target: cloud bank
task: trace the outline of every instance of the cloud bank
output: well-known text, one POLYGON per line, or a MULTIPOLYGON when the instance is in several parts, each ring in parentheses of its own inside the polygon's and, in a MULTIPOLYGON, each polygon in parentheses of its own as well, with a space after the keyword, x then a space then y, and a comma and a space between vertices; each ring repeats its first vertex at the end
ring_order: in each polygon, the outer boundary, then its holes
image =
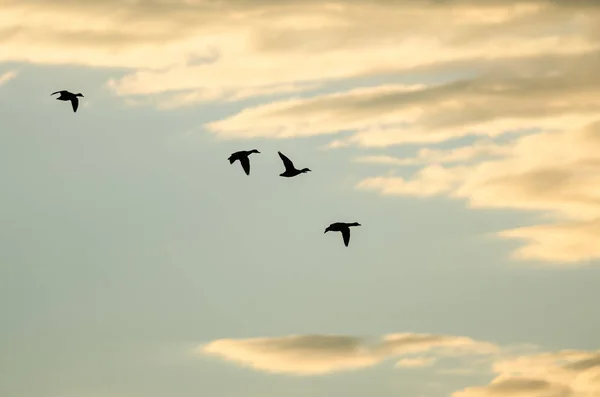
POLYGON ((41 0, 5 0, 0 3, 0 28, 4 34, 0 62, 17 61, 50 64, 68 63, 87 66, 128 68, 127 76, 111 80, 111 87, 120 95, 170 93, 171 107, 211 99, 302 91, 302 86, 352 78, 394 73, 420 68, 437 68, 460 62, 500 61, 540 56, 581 54, 597 49, 599 32, 596 23, 599 7, 593 0, 564 3, 550 0, 514 1, 484 1, 458 0, 442 2, 427 0, 360 0, 323 2, 314 0, 289 2, 230 0, 218 2, 200 0, 138 1, 107 0, 102 2, 81 2, 70 0, 58 0, 50 4, 41 0))

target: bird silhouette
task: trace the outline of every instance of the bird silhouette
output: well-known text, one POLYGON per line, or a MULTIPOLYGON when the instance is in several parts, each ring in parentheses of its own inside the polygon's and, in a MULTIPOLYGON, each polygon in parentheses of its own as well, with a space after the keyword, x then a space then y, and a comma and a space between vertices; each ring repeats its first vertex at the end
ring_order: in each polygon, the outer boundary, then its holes
POLYGON ((72 107, 74 112, 76 112, 78 108, 79 102, 78 97, 84 97, 81 93, 75 94, 65 90, 61 90, 53 93, 50 95, 54 95, 60 93, 60 96, 55 99, 65 101, 71 101, 72 107))
POLYGON ((308 168, 304 168, 300 170, 296 169, 293 163, 290 159, 280 152, 278 152, 279 156, 283 162, 283 163, 285 167, 285 171, 284 172, 280 174, 280 176, 285 177, 293 177, 305 172, 312 171, 308 168))
POLYGON ((350 237, 350 231, 349 227, 354 226, 360 226, 362 225, 356 222, 350 223, 339 222, 335 222, 337 223, 333 223, 326 228, 324 233, 327 233, 329 231, 336 231, 341 232, 345 246, 347 247, 349 243, 350 237))
POLYGON ((231 155, 228 159, 230 163, 231 164, 233 164, 238 159, 246 175, 249 175, 250 171, 250 164, 249 155, 253 153, 260 153, 258 150, 254 149, 253 150, 247 151, 239 151, 231 154, 231 155))

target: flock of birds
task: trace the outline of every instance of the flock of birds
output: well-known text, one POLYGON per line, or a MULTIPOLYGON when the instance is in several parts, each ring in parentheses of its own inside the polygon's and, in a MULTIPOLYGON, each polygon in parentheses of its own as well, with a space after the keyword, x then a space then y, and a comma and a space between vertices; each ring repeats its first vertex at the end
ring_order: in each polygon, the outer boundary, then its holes
MULTIPOLYGON (((349 244, 350 238, 350 227, 357 226, 361 226, 361 224, 357 222, 348 223, 344 222, 336 222, 331 224, 326 228, 324 233, 330 232, 341 232, 344 244, 347 248, 349 244)), ((247 151, 243 150, 231 154, 228 159, 231 165, 236 161, 239 161, 246 175, 250 175, 250 161, 249 156, 254 153, 260 153, 257 149, 247 151)), ((309 168, 297 169, 291 160, 281 152, 277 152, 282 161, 285 168, 285 171, 279 176, 290 178, 311 171, 309 168)), ((63 101, 70 101, 74 112, 76 112, 79 106, 79 97, 85 97, 80 93, 75 94, 65 90, 53 92, 51 95, 61 94, 55 99, 63 101)))

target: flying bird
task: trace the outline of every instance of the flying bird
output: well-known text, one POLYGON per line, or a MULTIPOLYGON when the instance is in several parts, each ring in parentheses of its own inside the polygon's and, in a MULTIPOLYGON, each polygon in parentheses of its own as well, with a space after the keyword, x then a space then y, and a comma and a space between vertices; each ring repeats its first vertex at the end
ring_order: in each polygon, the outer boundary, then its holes
POLYGON ((285 167, 285 171, 284 172, 280 174, 280 176, 285 177, 293 177, 305 172, 312 171, 308 168, 304 168, 300 170, 296 169, 293 163, 290 159, 280 152, 278 152, 279 156, 283 162, 283 163, 285 167))
POLYGON ((74 112, 76 112, 78 108, 79 102, 78 97, 84 97, 81 93, 75 94, 65 90, 61 90, 53 93, 50 95, 54 95, 60 93, 60 96, 55 99, 65 101, 71 101, 72 107, 74 112))
POLYGON ((250 164, 249 155, 253 153, 260 153, 258 150, 254 149, 253 150, 247 151, 239 151, 231 154, 231 155, 228 159, 230 163, 231 164, 233 164, 238 159, 246 175, 249 175, 250 171, 250 164))
POLYGON ((326 228, 324 233, 327 233, 329 231, 336 231, 341 232, 345 246, 347 247, 349 243, 350 237, 350 231, 349 227, 354 226, 360 226, 362 225, 356 222, 350 223, 339 222, 335 222, 337 223, 333 223, 326 228))

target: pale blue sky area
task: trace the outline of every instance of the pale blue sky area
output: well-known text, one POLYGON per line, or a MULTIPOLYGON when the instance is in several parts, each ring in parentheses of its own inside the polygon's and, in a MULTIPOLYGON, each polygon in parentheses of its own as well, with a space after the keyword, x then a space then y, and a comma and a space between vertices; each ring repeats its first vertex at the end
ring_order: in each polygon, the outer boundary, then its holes
POLYGON ((129 107, 104 88, 108 78, 121 76, 118 70, 99 71, 81 68, 4 65, 1 70, 19 69, 19 76, 0 87, 0 179, 3 194, 0 209, 0 316, 0 394, 4 397, 218 397, 443 396, 470 385, 489 383, 491 375, 432 375, 432 369, 397 369, 392 361, 370 368, 311 377, 266 374, 212 358, 191 355, 194 346, 223 338, 277 337, 292 334, 337 334, 375 337, 389 333, 410 332, 461 335, 502 345, 533 343, 545 349, 597 349, 600 330, 597 309, 600 267, 541 268, 507 259, 519 242, 489 239, 484 234, 531 223, 536 214, 468 209, 465 202, 438 198, 385 197, 353 187, 362 178, 381 174, 394 167, 351 162, 354 157, 370 153, 352 148, 317 150, 332 137, 279 140, 222 141, 206 131, 186 132, 241 110, 241 104, 202 104, 163 112, 150 107, 129 107), (326 226, 333 221, 358 221, 364 226, 353 229, 350 247, 344 248, 339 234, 322 234, 326 226), (276 153, 280 149, 300 167, 310 167, 314 172, 288 179, 278 177, 283 167, 276 153), (244 175, 239 164, 229 165, 227 158, 234 151, 256 148, 263 153, 251 156, 251 176, 244 175), (86 95, 75 115, 68 104, 57 101, 49 94, 63 88, 86 95))

